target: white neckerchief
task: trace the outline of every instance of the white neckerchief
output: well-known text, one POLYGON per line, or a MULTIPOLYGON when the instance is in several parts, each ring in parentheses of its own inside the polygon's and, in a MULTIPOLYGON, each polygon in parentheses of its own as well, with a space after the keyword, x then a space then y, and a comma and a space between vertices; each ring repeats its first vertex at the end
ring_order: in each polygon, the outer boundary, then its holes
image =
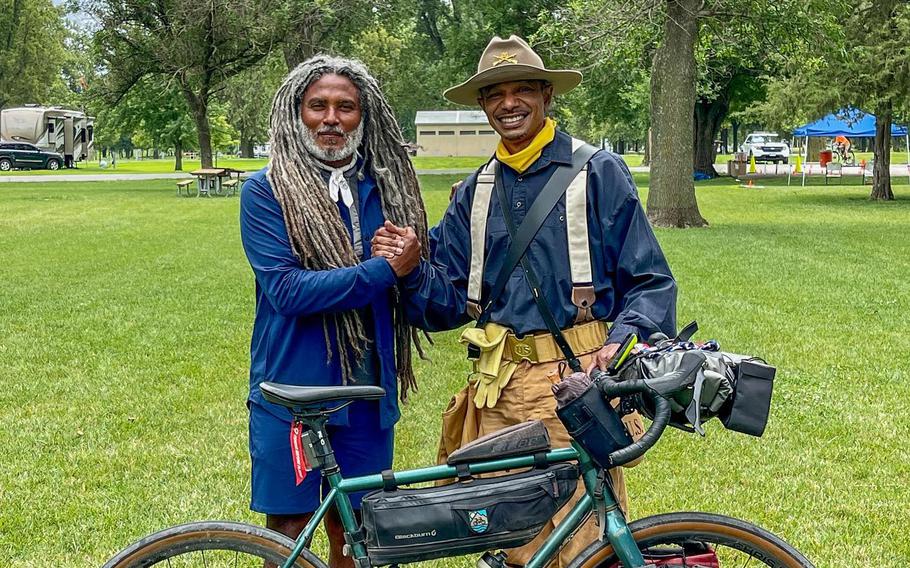
POLYGON ((334 168, 322 164, 323 168, 330 172, 328 186, 329 194, 332 200, 337 203, 340 195, 343 202, 349 209, 352 205, 354 201, 352 191, 345 176, 345 174, 349 171, 356 165, 358 156, 354 155, 350 163, 340 168, 334 168))

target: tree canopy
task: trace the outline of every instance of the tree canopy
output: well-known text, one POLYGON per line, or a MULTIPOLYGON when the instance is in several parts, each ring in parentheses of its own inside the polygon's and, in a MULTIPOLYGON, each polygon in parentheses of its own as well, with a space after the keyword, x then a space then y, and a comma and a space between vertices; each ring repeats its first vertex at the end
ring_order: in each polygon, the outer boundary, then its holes
POLYGON ((54 6, 51 0, 0 0, 0 108, 11 105, 40 102, 44 100, 56 78, 61 74, 60 62, 64 55, 63 41, 66 36, 62 10, 54 6))

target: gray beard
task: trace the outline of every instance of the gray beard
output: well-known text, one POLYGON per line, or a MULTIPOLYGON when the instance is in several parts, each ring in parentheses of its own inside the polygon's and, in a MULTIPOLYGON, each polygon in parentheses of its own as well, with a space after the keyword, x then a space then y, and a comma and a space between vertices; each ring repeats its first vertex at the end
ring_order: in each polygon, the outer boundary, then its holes
MULTIPOLYGON (((305 127, 303 129, 303 144, 309 153, 319 160, 325 162, 333 162, 347 159, 353 156, 362 141, 364 129, 363 121, 361 121, 356 130, 349 133, 342 133, 344 140, 343 146, 335 148, 325 148, 319 145, 317 141, 317 132, 305 127)), ((341 132, 340 129, 335 129, 336 132, 341 132)))

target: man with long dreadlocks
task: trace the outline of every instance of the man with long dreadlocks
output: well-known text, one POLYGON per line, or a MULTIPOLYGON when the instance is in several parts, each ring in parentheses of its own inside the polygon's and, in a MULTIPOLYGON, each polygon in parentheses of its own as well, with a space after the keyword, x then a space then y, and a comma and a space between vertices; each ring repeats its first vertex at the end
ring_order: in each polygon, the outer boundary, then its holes
MULTIPOLYGON (((290 436, 292 417, 286 409, 263 400, 258 387, 262 381, 315 386, 369 384, 382 386, 388 395, 380 401, 359 401, 331 416, 329 432, 339 465, 346 476, 364 475, 392 467, 393 427, 399 417, 396 392, 404 400, 415 384, 411 360, 411 343, 420 348, 396 301, 396 278, 414 269, 422 253, 410 249, 392 258, 371 258, 371 236, 386 220, 406 229, 409 237, 427 243, 426 216, 416 177, 392 112, 375 81, 360 62, 318 55, 296 67, 286 78, 274 98, 270 117, 271 151, 269 166, 246 181, 241 196, 241 239, 256 279, 256 313, 252 335, 249 405, 252 470, 252 509, 267 514, 267 526, 295 538, 320 503, 321 480, 318 470, 300 478, 292 466, 290 436)), ((326 520, 332 566, 353 566, 342 554, 343 534, 339 519, 331 513, 326 520)), ((360 495, 352 498, 355 509, 359 507, 360 495)))

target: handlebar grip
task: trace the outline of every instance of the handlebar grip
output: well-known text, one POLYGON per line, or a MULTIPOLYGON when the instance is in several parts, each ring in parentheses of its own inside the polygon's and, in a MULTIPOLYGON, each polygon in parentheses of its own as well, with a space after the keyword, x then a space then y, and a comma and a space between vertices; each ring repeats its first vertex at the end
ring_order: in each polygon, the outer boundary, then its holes
POLYGON ((609 456, 609 461, 614 468, 636 460, 654 446, 669 423, 671 415, 671 408, 669 402, 661 395, 651 391, 642 379, 634 379, 623 381, 617 381, 602 371, 596 370, 590 376, 597 383, 602 392, 607 399, 638 394, 648 396, 653 400, 655 408, 654 417, 651 425, 638 441, 624 448, 612 452, 609 456))

